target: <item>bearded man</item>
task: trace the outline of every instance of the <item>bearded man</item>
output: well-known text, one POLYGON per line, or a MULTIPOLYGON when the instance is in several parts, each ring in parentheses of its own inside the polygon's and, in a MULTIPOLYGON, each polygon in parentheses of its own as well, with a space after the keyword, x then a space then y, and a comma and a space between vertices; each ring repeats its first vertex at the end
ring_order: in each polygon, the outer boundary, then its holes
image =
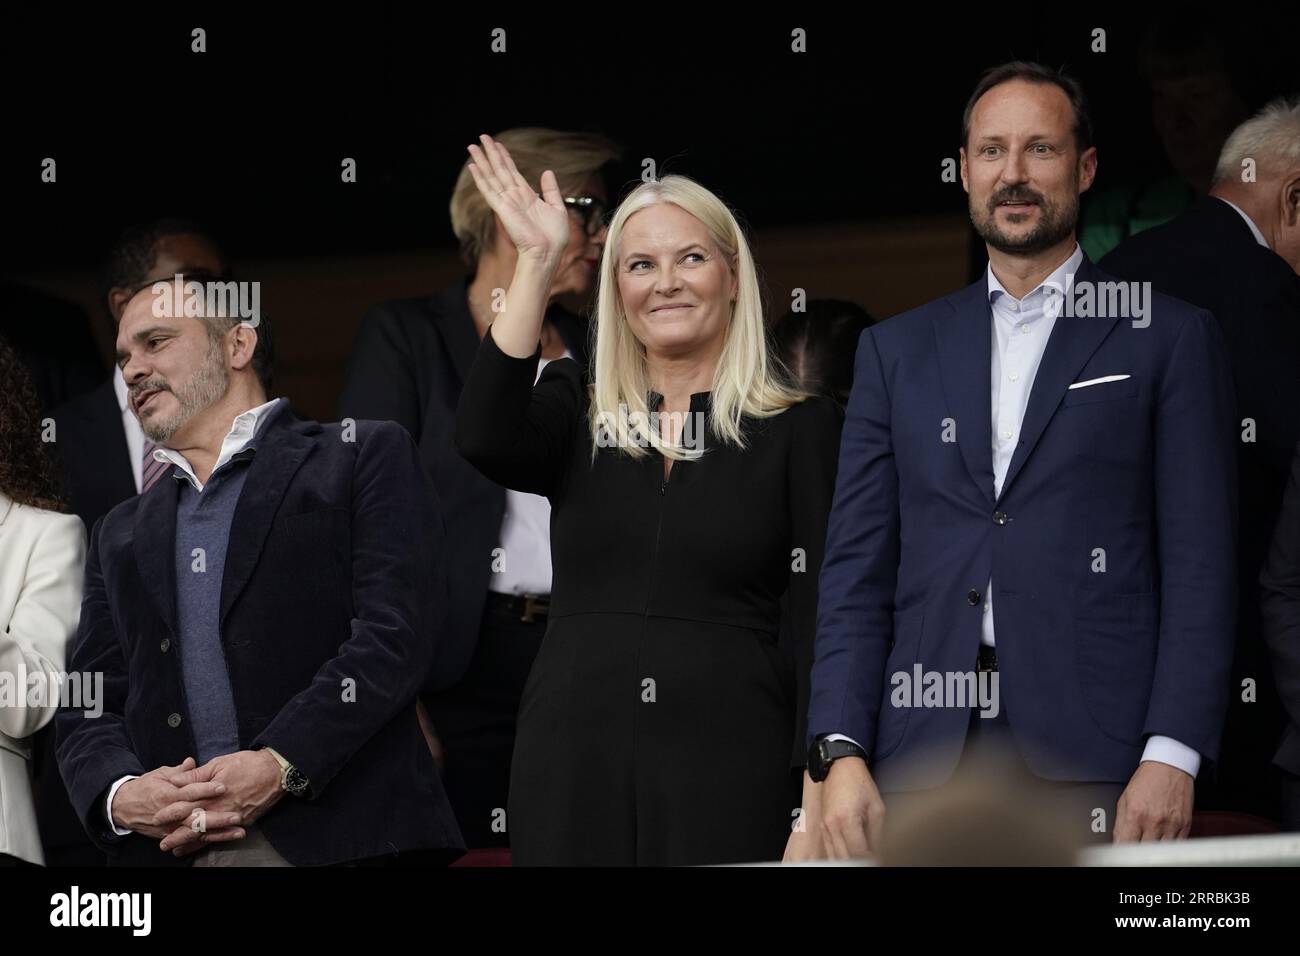
POLYGON ((72 670, 104 673, 104 712, 95 719, 69 709, 57 715, 57 759, 75 809, 92 840, 109 854, 110 863, 285 866, 449 860, 464 845, 419 725, 414 699, 433 658, 447 600, 440 514, 412 440, 398 424, 365 421, 323 425, 297 417, 284 398, 268 399, 270 360, 258 315, 250 321, 191 307, 191 300, 212 303, 199 284, 179 276, 138 291, 122 312, 115 348, 131 407, 154 450, 148 490, 119 504, 97 521, 91 534, 80 623, 70 656, 72 670))
POLYGON ((1082 840, 1178 839, 1191 828, 1194 777, 1216 754, 1228 696, 1236 593, 1236 518, 1233 389, 1222 337, 1210 313, 1143 288, 1121 290, 1085 258, 1075 238, 1080 194, 1093 183, 1098 158, 1082 91, 1073 79, 1037 64, 1014 62, 986 72, 966 105, 960 170, 973 224, 986 243, 990 268, 976 284, 865 330, 859 342, 820 586, 816 657, 812 677, 804 817, 817 822, 792 838, 788 856, 852 857, 879 851, 885 812, 950 782, 968 765, 996 765, 995 779, 1022 799, 1060 811, 1062 832, 1082 840), (941 676, 921 697, 891 692, 913 672, 941 676), (980 695, 953 689, 998 687, 1000 706, 988 707, 980 695), (1143 303, 1130 315, 1114 302, 1143 303), (1069 305, 1091 301, 1085 315, 1069 305))

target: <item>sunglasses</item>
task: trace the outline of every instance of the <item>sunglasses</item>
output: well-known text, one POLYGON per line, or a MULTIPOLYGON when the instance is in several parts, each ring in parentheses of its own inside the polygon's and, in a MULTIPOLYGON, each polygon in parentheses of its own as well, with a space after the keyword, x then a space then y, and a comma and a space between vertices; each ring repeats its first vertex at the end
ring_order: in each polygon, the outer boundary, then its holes
POLYGON ((578 196, 576 197, 564 197, 564 202, 569 212, 577 217, 587 236, 594 236, 607 226, 609 218, 609 211, 604 201, 598 197, 588 196, 578 196))
MULTIPOLYGON (((570 213, 576 216, 587 236, 593 237, 609 224, 612 214, 602 198, 590 196, 578 196, 576 197, 563 197, 563 201, 570 213)), ((544 198, 539 191, 536 196, 544 198)))

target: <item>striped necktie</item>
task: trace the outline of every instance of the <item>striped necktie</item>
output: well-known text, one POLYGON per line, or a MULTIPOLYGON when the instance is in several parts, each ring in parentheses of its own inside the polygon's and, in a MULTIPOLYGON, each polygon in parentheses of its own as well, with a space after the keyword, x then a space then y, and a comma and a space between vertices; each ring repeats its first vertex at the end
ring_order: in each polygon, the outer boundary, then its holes
POLYGON ((153 453, 158 446, 146 438, 142 455, 141 486, 141 494, 147 492, 170 466, 170 462, 154 460, 153 453))

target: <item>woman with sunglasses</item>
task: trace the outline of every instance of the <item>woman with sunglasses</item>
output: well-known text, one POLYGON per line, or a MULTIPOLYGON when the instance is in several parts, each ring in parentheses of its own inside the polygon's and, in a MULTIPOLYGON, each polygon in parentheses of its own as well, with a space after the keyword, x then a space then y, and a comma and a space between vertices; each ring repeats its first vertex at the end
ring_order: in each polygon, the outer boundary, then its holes
MULTIPOLYGON (((469 849, 500 848, 510 845, 504 819, 516 717, 521 691, 545 630, 551 579, 548 502, 543 497, 510 491, 480 475, 452 446, 455 408, 479 342, 497 309, 515 268, 516 250, 491 208, 481 198, 468 171, 462 168, 450 200, 450 218, 468 273, 434 295, 382 303, 365 315, 350 361, 338 408, 339 418, 395 420, 411 432, 442 503, 448 543, 449 613, 445 626, 430 636, 439 653, 420 700, 433 728, 425 728, 440 759, 444 784, 469 849)), ((521 157, 521 167, 537 187, 543 169, 557 169, 564 197, 566 238, 546 294, 545 318, 540 333, 545 361, 568 356, 586 362, 586 323, 558 304, 562 297, 584 301, 592 289, 605 236, 602 167, 617 156, 617 147, 599 135, 520 127, 500 134, 521 157)))

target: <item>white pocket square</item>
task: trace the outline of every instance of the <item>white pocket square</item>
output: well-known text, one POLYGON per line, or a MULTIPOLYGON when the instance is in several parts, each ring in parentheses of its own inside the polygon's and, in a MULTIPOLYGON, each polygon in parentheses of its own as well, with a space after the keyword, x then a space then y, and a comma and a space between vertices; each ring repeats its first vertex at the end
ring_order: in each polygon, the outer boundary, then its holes
POLYGON ((1132 376, 1128 374, 1115 374, 1074 383, 1068 386, 1068 389, 1076 389, 1104 383, 1125 380, 1132 376))

